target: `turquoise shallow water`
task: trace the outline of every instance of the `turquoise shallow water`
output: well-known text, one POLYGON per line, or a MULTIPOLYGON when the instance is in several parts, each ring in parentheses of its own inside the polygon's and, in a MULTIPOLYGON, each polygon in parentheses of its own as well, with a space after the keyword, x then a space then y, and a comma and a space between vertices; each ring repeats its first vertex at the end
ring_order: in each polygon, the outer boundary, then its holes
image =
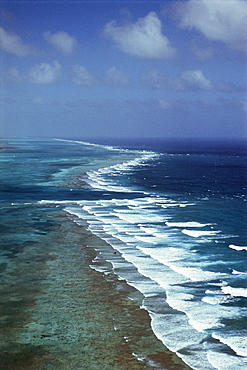
MULTIPOLYGON (((147 360, 135 362, 135 366, 155 366, 150 359, 159 359, 166 369, 164 357, 157 355, 165 348, 162 343, 195 369, 228 369, 230 364, 235 369, 246 368, 246 296, 246 249, 246 158, 244 146, 215 145, 204 143, 196 146, 157 142, 125 145, 128 149, 69 141, 12 141, 5 142, 5 149, 1 151, 1 209, 2 259, 1 270, 4 281, 3 310, 4 333, 12 333, 8 340, 30 349, 30 342, 37 349, 50 352, 53 347, 56 358, 67 358, 72 343, 77 343, 72 356, 77 362, 88 355, 86 350, 81 358, 76 355, 85 338, 90 338, 89 330, 79 325, 79 330, 74 329, 83 316, 82 308, 84 300, 80 298, 74 309, 71 303, 84 287, 80 285, 90 270, 90 278, 85 286, 90 290, 90 280, 104 281, 112 275, 112 268, 118 279, 125 279, 130 286, 141 292, 135 302, 149 312, 151 322, 146 321, 160 341, 155 342, 154 351, 149 352, 150 345, 141 345, 136 334, 129 342, 127 333, 124 343, 133 346, 133 352, 147 360), (92 254, 93 262, 86 258, 88 253, 79 247, 81 232, 85 241, 85 226, 102 241, 93 245, 97 254, 92 254), (80 257, 87 267, 80 279, 80 257), (72 311, 75 320, 68 320, 72 311)), ((43 354, 38 355, 41 362, 51 356, 43 354)), ((129 325, 133 327, 133 316, 129 315, 129 325)), ((121 361, 116 364, 116 369, 125 366, 121 361)), ((179 365, 167 359, 170 367, 179 365)), ((109 321, 117 328, 117 321, 109 321)), ((59 366, 51 361, 48 366, 59 366)), ((75 368, 84 368, 75 362, 75 368)))
MULTIPOLYGON (((10 141, 2 152, 1 171, 2 179, 0 217, 0 276, 1 280, 0 295, 0 368, 17 370, 32 369, 110 369, 122 370, 129 368, 137 370, 141 369, 166 368, 186 369, 185 365, 162 345, 153 334, 147 312, 139 309, 143 296, 111 273, 104 276, 89 267, 96 256, 95 247, 107 245, 86 230, 87 222, 82 220, 79 226, 64 209, 64 200, 71 199, 72 203, 77 199, 96 199, 110 196, 104 192, 81 190, 83 180, 75 183, 70 178, 77 167, 85 178, 84 168, 97 168, 97 152, 91 162, 78 149, 78 155, 73 156, 54 142, 30 142, 10 141), (42 199, 54 199, 48 204, 43 204, 42 199), (75 163, 80 164, 80 157, 83 165, 75 167, 75 163)), ((116 163, 116 158, 98 158, 99 164, 116 163)))
POLYGON ((158 363, 161 368, 170 368, 185 369, 186 367, 177 361, 153 335, 147 313, 138 308, 142 298, 136 292, 112 275, 105 277, 88 267, 96 255, 95 250, 86 245, 104 244, 84 228, 75 224, 64 212, 56 207, 25 206, 12 206, 7 215, 1 215, 2 235, 1 247, 6 247, 1 256, 0 335, 0 369, 110 369, 155 369, 158 363), (136 356, 141 357, 142 361, 138 360, 136 356))

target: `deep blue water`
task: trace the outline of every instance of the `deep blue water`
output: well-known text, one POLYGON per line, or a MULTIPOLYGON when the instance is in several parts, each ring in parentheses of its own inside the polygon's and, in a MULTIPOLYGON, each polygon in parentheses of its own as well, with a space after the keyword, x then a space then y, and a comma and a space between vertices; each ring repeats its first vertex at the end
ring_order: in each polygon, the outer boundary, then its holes
MULTIPOLYGON (((90 231, 107 241, 116 251, 116 255, 105 247, 98 247, 99 255, 91 267, 106 273, 104 261, 110 261, 116 274, 144 294, 143 306, 151 314, 153 331, 162 342, 195 369, 247 369, 247 270, 246 211, 247 176, 246 167, 246 142, 186 142, 154 140, 120 142, 115 141, 86 143, 80 141, 42 140, 4 140, 4 150, 0 151, 1 163, 0 174, 1 178, 0 197, 1 217, 15 223, 17 209, 25 218, 26 206, 38 207, 55 204, 72 217, 76 223, 87 220, 90 231)), ((6 262, 6 245, 1 252, 6 262)), ((17 246, 9 249, 16 253, 17 246)))

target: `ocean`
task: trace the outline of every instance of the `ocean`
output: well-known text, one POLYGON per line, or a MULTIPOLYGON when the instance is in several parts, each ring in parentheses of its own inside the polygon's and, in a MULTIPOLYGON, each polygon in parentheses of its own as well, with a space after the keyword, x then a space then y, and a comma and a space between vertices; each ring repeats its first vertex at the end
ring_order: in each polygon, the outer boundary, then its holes
MULTIPOLYGON (((89 266, 102 277, 114 273, 119 281, 124 281, 142 294, 141 308, 149 313, 152 331, 161 342, 193 369, 199 370, 216 369, 247 369, 247 270, 246 211, 247 177, 246 166, 247 147, 245 141, 232 141, 132 140, 78 140, 46 139, 42 140, 20 139, 6 139, 0 141, 0 180, 0 227, 2 238, 0 249, 0 271, 2 282, 1 334, 9 337, 14 314, 21 318, 29 310, 23 298, 31 285, 29 293, 35 294, 36 300, 42 285, 42 291, 51 289, 41 263, 52 264, 51 259, 40 250, 38 260, 35 248, 40 248, 39 241, 50 234, 49 245, 57 243, 52 238, 52 213, 55 209, 71 220, 79 229, 85 227, 103 241, 94 247, 96 254, 89 266), (35 285, 33 279, 35 275, 24 267, 33 262, 41 274, 35 285)), ((32 339, 41 330, 37 321, 23 333, 19 318, 20 339, 9 339, 9 343, 27 344, 32 331, 32 339)), ((144 357, 140 353, 136 356, 141 363, 144 357)), ((67 256, 63 263, 70 263, 69 255, 67 256)))

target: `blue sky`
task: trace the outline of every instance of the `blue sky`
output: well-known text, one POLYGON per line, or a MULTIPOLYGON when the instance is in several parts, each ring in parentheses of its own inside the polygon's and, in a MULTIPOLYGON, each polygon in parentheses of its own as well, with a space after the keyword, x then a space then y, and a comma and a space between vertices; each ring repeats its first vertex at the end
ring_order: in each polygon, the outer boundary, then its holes
POLYGON ((0 1, 1 14, 0 37, 1 60, 0 133, 1 137, 69 137, 73 138, 108 137, 144 137, 241 138, 247 135, 246 63, 247 41, 247 0, 125 1, 11 1, 0 1))

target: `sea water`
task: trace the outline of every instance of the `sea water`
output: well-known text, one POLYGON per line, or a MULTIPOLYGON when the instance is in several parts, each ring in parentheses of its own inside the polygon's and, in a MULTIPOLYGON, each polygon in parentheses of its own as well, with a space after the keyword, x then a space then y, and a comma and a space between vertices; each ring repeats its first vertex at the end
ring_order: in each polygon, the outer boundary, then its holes
MULTIPOLYGON (((143 295, 142 307, 150 313, 152 330, 160 340, 194 369, 247 369, 247 259, 246 222, 246 146, 244 142, 225 142, 139 141, 111 142, 67 140, 5 140, 1 152, 1 216, 8 223, 15 222, 16 212, 30 212, 30 208, 54 205, 63 209, 79 225, 86 222, 90 231, 109 244, 109 249, 105 245, 96 247, 98 254, 90 267, 107 275, 110 263, 115 274, 140 291, 143 295)), ((2 268, 7 265, 11 257, 21 246, 21 225, 18 240, 13 247, 2 244, 2 268)))

